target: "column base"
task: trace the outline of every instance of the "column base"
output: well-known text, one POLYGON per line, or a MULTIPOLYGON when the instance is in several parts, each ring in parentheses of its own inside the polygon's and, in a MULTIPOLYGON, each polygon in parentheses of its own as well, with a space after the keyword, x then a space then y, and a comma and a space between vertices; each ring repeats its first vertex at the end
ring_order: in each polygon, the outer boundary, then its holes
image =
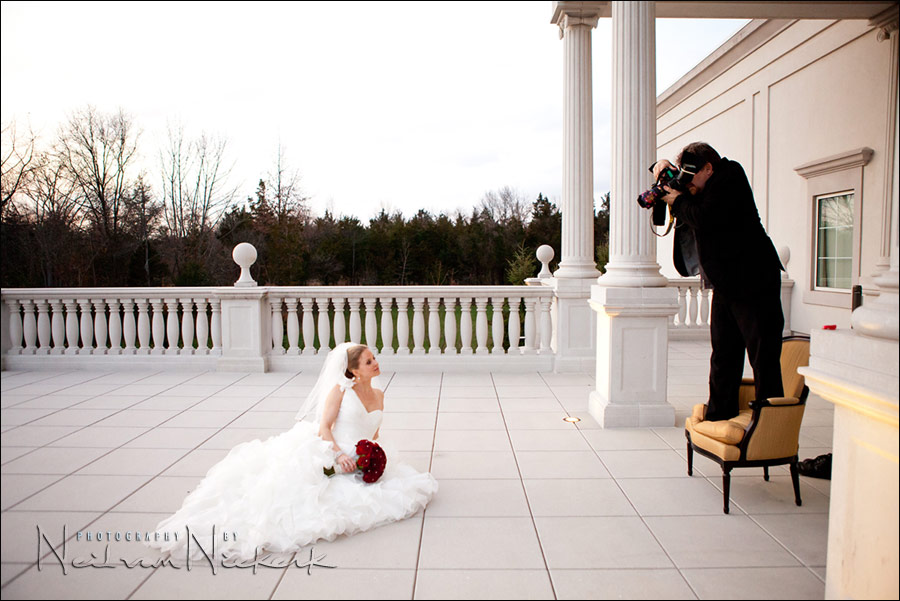
POLYGON ((589 414, 604 428, 651 427, 671 427, 675 425, 675 408, 666 402, 660 403, 620 404, 611 403, 595 390, 589 395, 589 414))
POLYGON ((673 426, 675 422, 675 409, 667 401, 668 322, 677 310, 677 291, 672 288, 609 288, 596 285, 592 289, 591 306, 597 314, 597 327, 596 390, 590 395, 589 408, 591 414, 602 427, 636 427, 673 426))
POLYGON ((669 279, 661 275, 659 264, 654 261, 642 263, 609 263, 606 267, 606 273, 600 276, 596 283, 601 286, 628 288, 651 288, 666 287, 669 279))
POLYGON ((598 277, 602 274, 596 267, 595 262, 577 263, 567 263, 561 262, 552 277, 564 279, 593 279, 598 277))

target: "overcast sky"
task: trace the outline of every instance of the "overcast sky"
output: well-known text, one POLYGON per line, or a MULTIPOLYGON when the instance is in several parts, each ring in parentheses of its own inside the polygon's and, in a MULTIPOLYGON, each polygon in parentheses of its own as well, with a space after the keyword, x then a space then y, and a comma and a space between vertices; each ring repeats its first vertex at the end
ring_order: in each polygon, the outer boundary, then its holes
MULTIPOLYGON (((139 147, 150 181, 158 186, 158 149, 163 145, 167 122, 182 121, 188 134, 204 131, 227 137, 233 180, 243 199, 254 191, 259 178, 271 170, 280 139, 290 166, 300 170, 303 189, 318 214, 326 208, 367 219, 383 206, 412 216, 420 207, 434 212, 470 211, 487 191, 511 185, 531 201, 540 191, 558 203, 561 189, 563 43, 551 21, 551 1, 533 2, 483 2, 133 3, 120 2, 2 3, 2 125, 15 121, 21 130, 29 125, 48 142, 68 113, 89 103, 106 112, 124 108, 142 131, 139 147)), ((744 20, 657 20, 658 93, 667 88, 745 24, 744 20)), ((597 198, 610 188, 610 20, 602 19, 593 33, 595 192, 597 198)))

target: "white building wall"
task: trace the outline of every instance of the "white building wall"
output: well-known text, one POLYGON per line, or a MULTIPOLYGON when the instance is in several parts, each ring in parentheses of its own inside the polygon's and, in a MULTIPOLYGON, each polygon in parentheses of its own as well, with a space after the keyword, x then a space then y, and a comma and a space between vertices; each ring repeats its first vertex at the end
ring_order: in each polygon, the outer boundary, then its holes
MULTIPOLYGON (((884 199, 889 108, 897 97, 890 89, 891 42, 877 41, 877 31, 865 21, 769 21, 754 21, 658 99, 658 157, 673 160, 685 143, 705 140, 726 157, 741 162, 750 178, 762 221, 777 248, 790 248, 789 275, 795 282, 791 311, 792 329, 805 333, 829 323, 850 328, 850 291, 836 300, 841 306, 823 305, 803 293, 812 286, 812 207, 805 180, 794 168, 839 153, 867 147, 875 151, 863 171, 859 280, 867 293, 873 287, 871 279, 882 250, 884 199)), ((666 277, 678 277, 672 264, 672 236, 658 243, 658 259, 666 277)))

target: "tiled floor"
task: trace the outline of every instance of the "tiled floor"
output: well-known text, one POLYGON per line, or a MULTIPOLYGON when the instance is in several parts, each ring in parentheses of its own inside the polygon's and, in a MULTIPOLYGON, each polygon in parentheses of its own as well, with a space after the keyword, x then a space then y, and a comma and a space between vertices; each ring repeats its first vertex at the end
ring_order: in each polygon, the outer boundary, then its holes
MULTIPOLYGON (((106 543, 79 541, 77 532, 144 532, 179 507, 186 493, 236 443, 281 432, 292 425, 294 412, 316 377, 306 373, 243 374, 160 372, 42 372, 2 373, 2 598, 673 598, 823 598, 829 499, 828 481, 801 479, 802 507, 795 507, 788 470, 774 467, 770 483, 762 479, 760 470, 737 470, 732 480, 731 515, 722 515, 720 468, 695 454, 695 476, 687 477, 683 427, 603 431, 586 411, 591 375, 418 373, 390 373, 382 435, 390 438, 401 459, 435 475, 441 488, 427 510, 405 521, 312 547, 314 562, 337 568, 222 569, 214 576, 209 569, 72 568, 73 558, 104 557, 106 543), (61 571, 62 542, 66 526, 67 575, 61 571), (576 426, 561 421, 568 414, 583 418, 576 426), (47 537, 38 548, 38 531, 47 537)), ((669 397, 680 423, 705 396, 709 343, 673 341, 669 356, 669 397)), ((828 452, 832 442, 832 405, 811 396, 801 436, 801 458, 828 452)), ((141 544, 124 540, 110 543, 111 559, 148 556, 141 544)), ((311 558, 305 553, 294 558, 302 566, 311 558)))

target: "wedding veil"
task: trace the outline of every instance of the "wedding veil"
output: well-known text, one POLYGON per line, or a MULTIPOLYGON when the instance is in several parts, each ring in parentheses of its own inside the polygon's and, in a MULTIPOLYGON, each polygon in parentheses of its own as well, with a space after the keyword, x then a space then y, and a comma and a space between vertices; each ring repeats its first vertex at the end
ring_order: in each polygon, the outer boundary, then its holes
MULTIPOLYGON (((338 385, 344 390, 353 386, 354 381, 346 377, 345 373, 348 365, 348 350, 356 346, 360 346, 360 343, 346 342, 336 346, 327 356, 315 384, 295 417, 297 421, 307 419, 316 421, 320 419, 325 400, 333 388, 338 385)), ((373 378, 373 387, 381 388, 373 378)))

